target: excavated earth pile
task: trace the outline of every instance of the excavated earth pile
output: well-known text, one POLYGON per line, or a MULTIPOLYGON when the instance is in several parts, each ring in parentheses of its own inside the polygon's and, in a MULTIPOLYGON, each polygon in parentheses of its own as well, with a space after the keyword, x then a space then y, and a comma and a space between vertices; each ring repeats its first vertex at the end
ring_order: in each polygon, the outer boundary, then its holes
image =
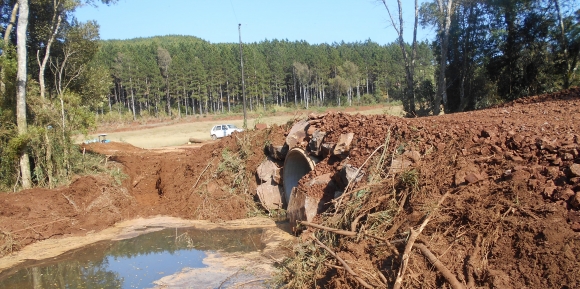
POLYGON ((284 261, 280 277, 292 287, 349 288, 367 287, 428 288, 578 288, 580 284, 580 143, 580 88, 557 93, 528 98, 490 109, 425 118, 405 119, 382 115, 366 116, 337 113, 309 117, 304 139, 294 143, 308 154, 321 158, 313 170, 307 172, 292 191, 292 198, 300 199, 301 208, 292 207, 297 202, 289 200, 288 213, 297 230, 303 230, 300 243, 295 249, 295 256, 284 261), (319 206, 304 208, 305 199, 319 206), (309 210, 317 210, 313 218, 309 210))
POLYGON ((277 213, 285 209, 299 239, 290 258, 279 260, 280 270, 278 281, 292 288, 357 288, 361 287, 446 288, 578 288, 580 284, 580 115, 580 88, 557 93, 527 98, 486 110, 414 119, 405 119, 383 115, 365 116, 340 113, 315 114, 293 124, 243 132, 196 148, 145 150, 121 143, 93 144, 81 147, 88 154, 101 155, 103 163, 116 174, 77 177, 69 186, 55 189, 34 189, 21 192, 0 194, 0 257, 39 240, 85 234, 106 228, 121 220, 158 215, 218 221, 243 218, 266 212, 277 213))
POLYGON ((141 149, 125 143, 95 143, 79 148, 86 153, 102 156, 101 165, 105 163, 112 173, 92 176, 77 176, 69 186, 55 189, 32 189, 14 193, 0 193, 0 256, 16 251, 29 244, 45 239, 87 234, 101 230, 123 220, 160 215, 192 219, 200 219, 218 222, 255 216, 262 213, 255 198, 256 186, 255 170, 265 157, 263 151, 264 143, 273 137, 282 140, 285 131, 281 126, 267 130, 249 131, 243 134, 235 134, 220 141, 210 143, 198 148, 187 148, 156 150, 141 149))

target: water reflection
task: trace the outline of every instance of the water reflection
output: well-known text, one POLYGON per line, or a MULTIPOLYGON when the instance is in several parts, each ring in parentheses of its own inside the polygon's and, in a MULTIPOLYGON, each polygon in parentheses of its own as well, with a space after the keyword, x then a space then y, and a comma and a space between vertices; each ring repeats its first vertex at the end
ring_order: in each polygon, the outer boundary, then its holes
POLYGON ((40 261, 30 261, 20 266, 5 271, 0 274, 0 288, 139 288, 153 287, 152 282, 164 276, 170 275, 179 271, 184 267, 197 268, 206 267, 202 262, 206 255, 204 251, 247 252, 262 250, 265 246, 261 241, 262 229, 226 230, 199 230, 187 228, 168 229, 146 234, 128 240, 100 242, 81 249, 69 252, 52 259, 40 261))

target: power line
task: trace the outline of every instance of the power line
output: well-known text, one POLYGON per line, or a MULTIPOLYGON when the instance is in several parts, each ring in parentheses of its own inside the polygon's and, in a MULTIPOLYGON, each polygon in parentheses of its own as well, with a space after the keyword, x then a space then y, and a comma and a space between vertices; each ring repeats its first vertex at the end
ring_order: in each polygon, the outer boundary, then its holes
POLYGON ((233 12, 236 19, 236 22, 239 23, 240 23, 237 17, 237 15, 234 8, 232 1, 233 0, 230 0, 231 7, 233 12))

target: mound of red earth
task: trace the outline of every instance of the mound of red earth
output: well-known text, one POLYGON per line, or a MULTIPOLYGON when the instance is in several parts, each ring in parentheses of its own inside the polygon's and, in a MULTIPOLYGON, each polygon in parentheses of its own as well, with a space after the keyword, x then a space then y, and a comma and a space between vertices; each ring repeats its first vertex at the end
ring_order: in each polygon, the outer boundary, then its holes
POLYGON ((263 152, 264 143, 269 137, 282 139, 284 130, 278 127, 267 131, 250 131, 244 134, 235 134, 220 141, 210 143, 198 148, 185 148, 158 150, 141 149, 125 143, 95 143, 80 147, 87 154, 97 154, 111 171, 110 174, 76 176, 70 185, 54 189, 44 189, 36 188, 15 193, 9 192, 0 194, 0 256, 16 251, 29 244, 45 239, 88 234, 109 227, 122 220, 161 215, 192 219, 203 219, 217 222, 254 216, 260 213, 257 209, 255 200, 256 182, 254 175, 258 165, 265 158, 263 152), (122 184, 117 184, 117 180, 122 180, 122 184), (234 161, 242 158, 240 162, 234 161))
POLYGON ((579 288, 580 277, 580 89, 576 88, 557 93, 527 98, 490 109, 425 118, 405 119, 381 115, 368 116, 331 113, 319 116, 311 115, 304 140, 295 145, 314 155, 319 153, 317 147, 312 148, 312 140, 317 133, 324 133, 323 141, 317 140, 324 158, 299 183, 293 194, 319 201, 316 218, 296 217, 298 221, 308 219, 302 228, 303 246, 315 243, 317 238, 339 257, 321 254, 326 250, 320 246, 306 254, 304 247, 299 247, 294 258, 287 261, 286 280, 292 286, 336 288, 383 287, 423 288, 428 287, 479 288, 579 288), (364 175, 358 182, 340 182, 343 171, 347 166, 364 175), (312 272, 300 272, 300 266, 292 267, 293 262, 317 269, 312 272), (326 175, 331 184, 313 184, 312 180, 326 175), (350 133, 353 140, 344 142, 350 133))

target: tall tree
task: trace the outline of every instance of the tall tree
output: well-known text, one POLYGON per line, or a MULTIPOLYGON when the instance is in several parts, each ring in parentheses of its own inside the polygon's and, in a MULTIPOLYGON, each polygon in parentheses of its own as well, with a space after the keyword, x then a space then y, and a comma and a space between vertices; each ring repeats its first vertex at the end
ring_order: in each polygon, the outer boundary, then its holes
POLYGON ((405 66, 407 89, 405 95, 405 99, 403 102, 405 110, 408 116, 416 116, 415 105, 414 74, 416 50, 416 38, 418 22, 418 0, 415 0, 415 16, 412 47, 411 55, 407 52, 407 48, 403 38, 404 32, 404 27, 402 5, 401 0, 397 0, 398 9, 399 23, 396 23, 385 0, 381 0, 387 10, 393 27, 397 33, 398 37, 397 41, 401 49, 405 66))
MULTIPOLYGON (((83 5, 94 5, 96 0, 44 0, 36 2, 35 4, 43 8, 38 10, 46 9, 51 11, 49 23, 45 25, 38 25, 42 31, 38 32, 44 36, 42 43, 36 53, 37 62, 39 67, 38 77, 40 88, 40 96, 44 99, 46 90, 45 79, 45 72, 47 64, 51 54, 51 49, 55 41, 57 36, 60 32, 63 22, 66 24, 67 18, 70 18, 70 14, 75 11, 76 8, 83 5)), ((118 0, 99 0, 104 4, 108 5, 116 2, 118 0)))
POLYGON ((172 59, 167 49, 158 46, 157 53, 157 61, 159 69, 161 74, 165 80, 166 86, 166 95, 167 103, 168 115, 171 116, 171 106, 169 86, 169 69, 171 65, 172 59))
MULTIPOLYGON (((28 132, 26 110, 26 95, 27 73, 27 54, 26 41, 29 11, 28 0, 18 0, 19 6, 19 11, 17 29, 17 84, 17 110, 17 119, 18 133, 20 137, 25 138, 28 132)), ((20 171, 22 188, 25 189, 31 188, 32 184, 31 177, 30 162, 25 140, 23 146, 20 151, 20 171)))
MULTIPOLYGON (((359 71, 359 67, 351 61, 346 61, 343 65, 339 67, 339 74, 345 82, 347 89, 347 101, 349 102, 348 106, 352 106, 353 91, 353 87, 358 81, 360 76, 359 71)), ((359 101, 360 103, 360 98, 359 101)))
POLYGON ((440 112, 440 105, 442 101, 446 106, 447 100, 446 87, 447 87, 445 75, 446 71, 449 34, 451 23, 451 19, 454 9, 453 0, 437 0, 437 4, 440 14, 438 23, 439 23, 440 30, 439 34, 441 39, 440 43, 441 45, 440 49, 441 49, 439 73, 437 88, 437 92, 435 97, 435 101, 433 105, 433 114, 437 116, 440 112))
MULTIPOLYGON (((8 24, 4 33, 4 39, 2 53, 1 55, 5 60, 6 56, 6 51, 10 43, 10 35, 14 26, 18 12, 19 2, 16 2, 13 7, 11 13, 10 19, 8 24)), ((0 94, 4 96, 6 90, 5 86, 6 70, 3 66, 0 69, 0 94)))
POLYGON ((53 0, 52 11, 52 18, 50 22, 50 30, 44 48, 45 49, 44 54, 42 61, 40 59, 40 51, 37 51, 37 60, 39 67, 39 76, 38 76, 40 88, 40 94, 41 98, 45 98, 45 78, 44 76, 47 63, 50 56, 51 48, 54 41, 60 28, 62 22, 63 16, 65 9, 63 8, 64 0, 53 0))

